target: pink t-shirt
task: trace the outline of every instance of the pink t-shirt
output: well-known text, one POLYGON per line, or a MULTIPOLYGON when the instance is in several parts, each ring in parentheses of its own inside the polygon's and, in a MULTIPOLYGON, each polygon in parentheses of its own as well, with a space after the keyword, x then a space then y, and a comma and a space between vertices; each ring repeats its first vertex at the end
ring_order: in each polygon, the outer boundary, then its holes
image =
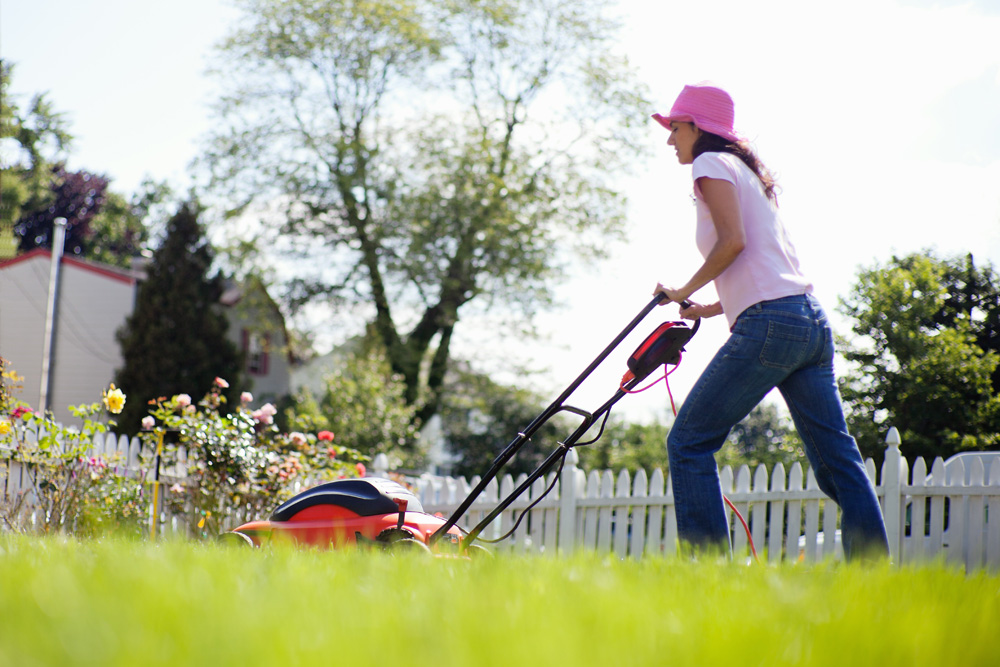
POLYGON ((731 329, 740 314, 748 307, 761 301, 796 295, 811 293, 814 287, 800 270, 798 258, 773 201, 767 198, 760 180, 739 157, 728 153, 711 152, 699 155, 693 162, 692 172, 697 213, 696 243, 703 256, 707 257, 717 240, 716 230, 707 205, 697 184, 698 179, 704 177, 728 181, 736 185, 746 238, 745 248, 736 259, 714 282, 725 315, 731 329))

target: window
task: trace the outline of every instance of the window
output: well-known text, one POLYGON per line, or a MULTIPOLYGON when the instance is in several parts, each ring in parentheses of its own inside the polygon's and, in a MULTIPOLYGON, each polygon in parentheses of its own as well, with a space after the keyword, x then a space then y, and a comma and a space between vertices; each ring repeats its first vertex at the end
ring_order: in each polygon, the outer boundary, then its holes
POLYGON ((269 362, 268 353, 270 345, 270 335, 244 329, 242 333, 243 343, 243 350, 246 361, 246 370, 251 375, 259 376, 266 375, 268 371, 269 362))

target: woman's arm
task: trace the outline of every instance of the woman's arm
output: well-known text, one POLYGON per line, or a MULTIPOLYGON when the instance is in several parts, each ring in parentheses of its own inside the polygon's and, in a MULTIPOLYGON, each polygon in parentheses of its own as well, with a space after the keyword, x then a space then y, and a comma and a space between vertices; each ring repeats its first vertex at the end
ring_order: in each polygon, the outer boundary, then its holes
POLYGON ((705 202, 709 209, 717 236, 716 242, 700 268, 685 285, 678 289, 668 289, 659 284, 653 294, 663 292, 671 301, 680 302, 688 299, 691 295, 721 274, 739 255, 745 247, 746 239, 737 191, 734 184, 725 180, 702 177, 697 182, 705 202))

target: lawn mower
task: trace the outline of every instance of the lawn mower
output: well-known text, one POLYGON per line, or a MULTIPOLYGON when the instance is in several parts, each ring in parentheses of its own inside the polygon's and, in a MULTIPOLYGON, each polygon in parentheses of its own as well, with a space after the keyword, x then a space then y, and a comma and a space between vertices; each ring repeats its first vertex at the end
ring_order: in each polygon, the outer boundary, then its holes
MULTIPOLYGON (((427 550, 429 537, 442 527, 446 520, 425 512, 418 498, 406 487, 392 480, 374 477, 343 479, 318 485, 295 496, 279 506, 267 519, 247 523, 221 536, 226 540, 259 547, 272 540, 290 540, 293 544, 337 548, 348 546, 368 546, 394 550, 409 549, 427 550)), ((456 548, 460 543, 463 534, 458 528, 450 527, 441 534, 456 548)))
MULTIPOLYGON (((568 398, 666 296, 658 293, 560 396, 505 447, 476 486, 447 519, 425 513, 418 498, 401 484, 382 478, 345 479, 322 484, 295 496, 278 507, 267 520, 253 521, 224 534, 223 538, 259 547, 273 539, 289 539, 297 544, 335 548, 353 545, 364 545, 393 550, 402 549, 432 550, 436 553, 452 552, 466 555, 483 551, 483 547, 475 543, 481 532, 535 482, 558 464, 560 470, 567 454, 573 447, 592 444, 601 437, 612 407, 624 396, 635 391, 638 384, 660 367, 679 364, 684 346, 700 327, 700 319, 691 327, 681 320, 661 323, 629 357, 627 370, 615 394, 593 413, 566 404, 568 398), (487 486, 540 427, 561 411, 579 416, 582 421, 573 433, 563 442, 477 525, 467 532, 459 527, 458 522, 487 486), (601 425, 596 436, 585 443, 579 440, 599 421, 601 425)), ((531 507, 550 492, 559 478, 557 473, 549 486, 531 507)), ((530 508, 523 511, 512 529, 498 541, 511 535, 530 508)))

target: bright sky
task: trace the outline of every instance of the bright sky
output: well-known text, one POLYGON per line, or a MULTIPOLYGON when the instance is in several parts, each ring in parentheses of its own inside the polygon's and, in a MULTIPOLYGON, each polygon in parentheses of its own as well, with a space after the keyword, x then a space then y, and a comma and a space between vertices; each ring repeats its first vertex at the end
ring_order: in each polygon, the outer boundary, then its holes
MULTIPOLYGON (((1000 262, 1000 0, 840 0, 834 4, 792 0, 700 0, 696 3, 652 3, 647 0, 620 0, 626 27, 620 44, 652 91, 656 111, 666 111, 684 84, 709 79, 728 89, 736 101, 736 128, 755 142, 763 161, 779 175, 783 217, 805 266, 840 333, 847 333, 846 323, 834 313, 838 297, 848 294, 859 267, 930 247, 945 255, 973 252, 979 261, 1000 262)), ((234 15, 224 0, 175 0, 166 4, 125 0, 0 0, 0 56, 15 63, 14 93, 47 92, 56 109, 67 112, 76 141, 69 166, 108 174, 116 191, 130 193, 146 174, 171 181, 181 192, 190 184, 185 167, 199 152, 199 138, 207 131, 212 85, 204 72, 211 45, 225 33, 234 15)), ((694 244, 689 168, 677 165, 663 130, 649 122, 656 153, 630 185, 630 242, 614 249, 613 261, 571 277, 558 294, 566 309, 538 320, 551 338, 528 344, 512 352, 552 370, 533 382, 546 395, 556 396, 648 301, 655 282, 682 284, 701 262, 694 244)), ((675 397, 680 399, 726 336, 723 317, 707 321, 672 380, 675 397)), ((635 341, 629 340, 581 391, 579 407, 593 407, 612 394, 635 341)), ((658 388, 623 401, 619 410, 637 418, 665 415, 666 393, 658 388)), ((465 332, 460 351, 477 358, 490 358, 472 332, 465 332)), ((677 311, 667 306, 637 330, 639 339, 677 311)), ((715 300, 710 290, 700 300, 715 300)))

